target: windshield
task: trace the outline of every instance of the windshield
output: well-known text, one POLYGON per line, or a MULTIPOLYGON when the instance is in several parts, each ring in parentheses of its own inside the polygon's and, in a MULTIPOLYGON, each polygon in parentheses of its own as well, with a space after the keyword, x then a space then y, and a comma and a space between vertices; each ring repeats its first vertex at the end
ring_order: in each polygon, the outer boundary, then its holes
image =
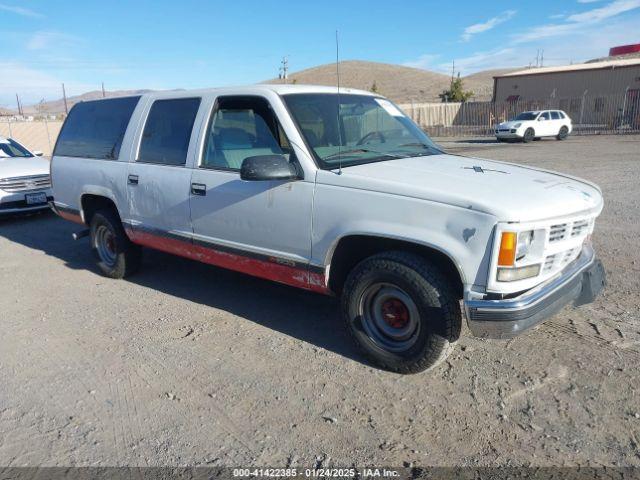
POLYGON ((534 120, 538 117, 538 112, 523 112, 516 116, 514 120, 525 120, 523 121, 530 120, 534 120))
POLYGON ((33 157, 33 155, 26 149, 12 139, 6 140, 0 140, 0 158, 17 157, 33 157))
POLYGON ((392 159, 438 154, 442 153, 423 131, 391 102, 385 99, 362 95, 342 94, 290 94, 282 96, 307 143, 313 150, 321 168, 329 169, 392 159), (340 102, 340 108, 338 116, 338 97, 340 102))

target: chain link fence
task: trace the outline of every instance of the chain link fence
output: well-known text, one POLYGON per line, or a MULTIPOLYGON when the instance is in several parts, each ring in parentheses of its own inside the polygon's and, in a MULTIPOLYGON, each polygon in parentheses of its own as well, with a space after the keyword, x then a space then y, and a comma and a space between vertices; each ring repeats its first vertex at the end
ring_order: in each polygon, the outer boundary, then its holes
MULTIPOLYGON (((617 134, 640 133, 640 93, 636 89, 613 95, 596 97, 584 95, 580 97, 558 99, 554 98, 533 101, 497 102, 434 103, 412 103, 399 106, 422 128, 434 137, 458 136, 462 137, 477 136, 493 136, 496 124, 511 119, 523 111, 553 109, 565 111, 573 121, 573 135, 598 134, 617 134)), ((46 157, 51 155, 64 120, 61 116, 6 116, 0 116, 0 136, 13 138, 30 149, 42 151, 46 157)))
POLYGON ((416 103, 399 105, 413 120, 432 136, 493 136, 496 124, 511 119, 523 111, 538 110, 563 110, 571 117, 575 134, 611 134, 640 133, 640 95, 636 90, 614 95, 593 97, 585 95, 573 98, 550 98, 536 101, 494 102, 438 103, 416 103))
POLYGON ((0 116, 0 136, 14 139, 25 146, 32 151, 41 151, 46 156, 51 156, 58 135, 64 121, 59 116, 53 117, 41 116, 43 117, 30 117, 0 116))

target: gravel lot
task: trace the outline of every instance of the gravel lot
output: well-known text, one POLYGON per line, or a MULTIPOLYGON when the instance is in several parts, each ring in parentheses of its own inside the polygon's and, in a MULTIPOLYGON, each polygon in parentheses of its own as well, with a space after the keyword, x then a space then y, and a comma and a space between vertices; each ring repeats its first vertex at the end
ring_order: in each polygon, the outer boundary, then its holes
POLYGON ((479 340, 465 332, 451 358, 431 374, 401 376, 374 369, 356 355, 339 320, 334 300, 148 250, 142 272, 127 281, 112 281, 98 275, 86 238, 74 243, 70 234, 79 228, 50 214, 0 221, 0 465, 230 465, 237 466, 390 465, 512 465, 561 466, 640 465, 640 293, 640 136, 601 136, 505 145, 482 140, 443 139, 442 145, 458 154, 514 161, 575 174, 600 184, 607 202, 593 240, 606 268, 610 286, 596 303, 577 310, 568 308, 533 332, 510 341, 479 340))

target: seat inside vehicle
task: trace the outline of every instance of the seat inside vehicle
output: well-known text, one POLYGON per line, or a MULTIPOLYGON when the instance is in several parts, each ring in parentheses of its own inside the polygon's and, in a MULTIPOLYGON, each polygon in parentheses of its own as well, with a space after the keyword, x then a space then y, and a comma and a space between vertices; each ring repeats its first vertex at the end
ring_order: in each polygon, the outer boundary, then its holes
POLYGON ((209 135, 202 164, 203 167, 236 170, 240 169, 243 161, 247 158, 253 156, 278 154, 287 156, 290 152, 288 145, 273 113, 266 100, 258 97, 246 97, 244 98, 224 98, 219 101, 209 129, 209 135))

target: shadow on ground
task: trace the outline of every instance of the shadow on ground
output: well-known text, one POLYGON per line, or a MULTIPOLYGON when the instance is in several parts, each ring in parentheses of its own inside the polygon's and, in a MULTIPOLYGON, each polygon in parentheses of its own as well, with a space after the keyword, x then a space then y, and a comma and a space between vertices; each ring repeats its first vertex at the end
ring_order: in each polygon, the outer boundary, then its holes
MULTIPOLYGON (((367 364, 357 353, 340 319, 336 299, 304 291, 156 251, 145 249, 142 270, 125 281, 133 283, 183 299, 229 312, 235 315, 359 362, 367 364)), ((0 219, 0 236, 62 260, 68 268, 76 270, 90 270, 99 275, 87 238, 75 242, 70 235, 82 227, 60 219, 50 212, 35 216, 0 219)))

